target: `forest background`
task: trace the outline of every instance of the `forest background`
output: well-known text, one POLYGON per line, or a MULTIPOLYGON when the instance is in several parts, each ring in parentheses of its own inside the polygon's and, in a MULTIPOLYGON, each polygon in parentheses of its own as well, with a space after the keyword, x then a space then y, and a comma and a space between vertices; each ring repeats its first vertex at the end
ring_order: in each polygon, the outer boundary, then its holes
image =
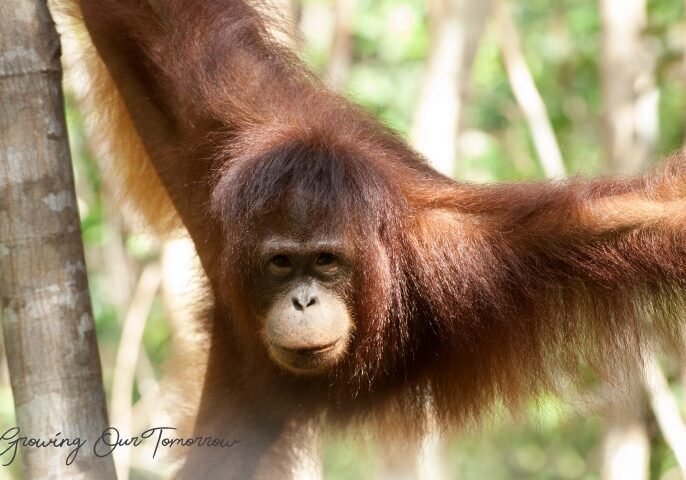
MULTIPOLYGON (((278 11, 293 24, 294 48, 333 87, 377 114, 385 123, 398 130, 441 171, 459 180, 486 182, 634 173, 649 169, 667 154, 683 147, 686 130, 686 18, 684 0, 525 0, 279 0, 278 11)), ((392 446, 366 445, 336 434, 328 435, 324 455, 325 479, 411 478, 418 470, 424 478, 499 479, 672 480, 686 477, 686 428, 684 424, 684 393, 686 366, 651 351, 649 358, 661 359, 641 366, 627 365, 617 385, 607 386, 588 379, 587 393, 562 400, 553 396, 535 400, 520 420, 496 414, 484 431, 464 432, 449 439, 428 438, 423 459, 397 458, 392 446)), ((160 377, 174 327, 175 293, 191 281, 179 259, 189 257, 187 242, 162 243, 123 220, 118 207, 107 200, 106 186, 88 142, 84 120, 78 109, 79 83, 67 82, 67 114, 92 299, 112 425, 119 414, 130 418, 135 432, 155 422, 160 377)), ((158 464, 134 453, 117 464, 132 479, 161 479, 158 464)), ((16 424, 4 354, 0 371, 0 428, 16 424)), ((0 480, 21 478, 18 461, 10 467, 0 467, 0 480)))

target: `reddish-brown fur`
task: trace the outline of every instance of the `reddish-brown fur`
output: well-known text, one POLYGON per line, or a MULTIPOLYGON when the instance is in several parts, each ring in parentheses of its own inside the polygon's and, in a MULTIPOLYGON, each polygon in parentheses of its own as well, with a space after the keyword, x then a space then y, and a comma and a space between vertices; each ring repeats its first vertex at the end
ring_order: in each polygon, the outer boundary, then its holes
MULTIPOLYGON (((180 476, 184 478, 267 476, 286 471, 291 453, 277 446, 292 424, 320 416, 339 422, 371 418, 393 425, 393 417, 414 435, 422 432, 428 410, 436 416, 439 426, 455 427, 486 412, 498 398, 510 406, 552 384, 554 375, 562 370, 573 375, 581 363, 606 373, 629 355, 636 355, 649 338, 675 339, 683 315, 686 278, 686 164, 680 156, 668 160, 660 170, 642 178, 491 185, 456 183, 435 172, 395 134, 326 88, 289 52, 272 40, 265 18, 242 0, 80 0, 86 26, 121 95, 145 150, 127 164, 134 171, 149 158, 194 242, 210 283, 213 305, 205 323, 210 336, 208 367, 196 427, 199 433, 242 438, 241 446, 229 454, 193 453, 180 476), (347 357, 323 377, 299 377, 286 373, 269 360, 248 312, 244 260, 250 257, 260 222, 279 219, 293 211, 305 211, 311 228, 345 233, 356 253, 355 295, 350 300, 356 326, 347 357), (264 464, 273 448, 281 449, 269 467, 264 464)), ((146 191, 130 194, 146 203, 146 191)), ((117 142, 119 124, 109 134, 117 142)), ((148 208, 148 216, 167 215, 148 208)))

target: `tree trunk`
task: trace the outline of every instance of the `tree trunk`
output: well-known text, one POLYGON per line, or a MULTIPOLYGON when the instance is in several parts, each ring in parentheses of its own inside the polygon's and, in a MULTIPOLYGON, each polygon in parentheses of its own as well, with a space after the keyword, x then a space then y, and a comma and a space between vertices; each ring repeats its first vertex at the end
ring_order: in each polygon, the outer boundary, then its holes
MULTIPOLYGON (((646 0, 600 0, 600 8, 602 27, 602 51, 601 74, 603 97, 604 143, 607 165, 614 174, 635 174, 647 164, 654 149, 658 129, 657 100, 658 96, 654 78, 654 61, 644 47, 642 37, 647 21, 646 0)), ((649 478, 650 445, 644 419, 646 413, 641 393, 641 379, 634 379, 635 387, 627 389, 621 402, 609 406, 613 413, 608 415, 604 444, 603 480, 643 480, 649 478), (626 408, 627 403, 635 408, 626 408)), ((629 365, 630 375, 637 375, 638 366, 629 365)))
POLYGON ((601 66, 604 109, 605 150, 609 165, 612 171, 623 174, 633 174, 645 167, 654 151, 659 127, 657 106, 659 97, 654 78, 655 60, 644 44, 643 33, 647 23, 646 0, 601 0, 602 40, 602 59, 601 66))
POLYGON ((650 445, 643 421, 640 416, 631 418, 626 414, 622 416, 609 418, 607 429, 603 444, 604 459, 603 463, 602 476, 603 480, 640 480, 649 478, 649 459, 650 445))
POLYGON ((106 426, 105 400, 86 273, 65 122, 61 86, 60 43, 45 2, 40 0, 18 0, 0 3, 0 304, 4 321, 3 327, 18 424, 22 434, 47 440, 53 438, 87 440, 70 466, 65 463, 71 448, 23 448, 23 459, 27 478, 46 479, 90 478, 97 479, 115 478, 112 457, 98 458, 93 453, 93 444, 106 426))
POLYGON ((434 3, 435 10, 431 27, 435 32, 423 87, 415 117, 411 135, 413 145, 427 158, 438 171, 452 177, 455 173, 455 166, 458 150, 458 140, 462 122, 462 115, 470 81, 473 62, 493 0, 472 1, 468 0, 439 0, 434 3))
POLYGON ((355 0, 334 0, 334 14, 333 37, 329 53, 329 60, 327 65, 325 77, 332 86, 339 89, 346 82, 352 61, 353 49, 353 39, 352 24, 356 5, 355 0))

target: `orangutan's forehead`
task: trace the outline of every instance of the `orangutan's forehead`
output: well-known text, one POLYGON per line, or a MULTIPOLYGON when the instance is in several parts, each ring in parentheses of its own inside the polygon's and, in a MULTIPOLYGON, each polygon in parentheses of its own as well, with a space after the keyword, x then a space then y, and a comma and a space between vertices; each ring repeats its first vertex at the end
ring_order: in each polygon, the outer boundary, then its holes
POLYGON ((345 231, 345 226, 349 221, 349 212, 343 209, 333 210, 327 205, 301 194, 290 192, 275 202, 256 219, 257 227, 264 233, 271 232, 288 236, 310 236, 314 237, 331 236, 341 236, 345 231))
POLYGON ((254 231, 258 237, 266 242, 276 243, 274 242, 287 243, 288 240, 302 244, 310 243, 335 242, 346 241, 350 235, 346 232, 345 223, 342 217, 336 219, 329 215, 314 211, 310 212, 297 211, 284 209, 279 209, 261 217, 256 223, 254 231))

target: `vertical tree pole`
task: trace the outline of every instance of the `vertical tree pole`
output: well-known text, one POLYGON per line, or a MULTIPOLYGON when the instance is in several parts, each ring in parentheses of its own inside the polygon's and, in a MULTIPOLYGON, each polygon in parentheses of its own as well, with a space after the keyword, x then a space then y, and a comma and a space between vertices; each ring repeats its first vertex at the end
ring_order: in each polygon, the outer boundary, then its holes
POLYGON ((93 454, 93 443, 106 426, 105 400, 86 273, 65 122, 62 97, 59 38, 44 0, 16 0, 0 3, 0 307, 17 419, 22 434, 48 439, 60 433, 59 438, 80 438, 88 441, 71 465, 65 465, 70 448, 26 448, 22 450, 26 476, 31 479, 116 478, 111 457, 99 458, 93 454))
MULTIPOLYGON (((600 66, 603 97, 604 149, 610 171, 617 174, 635 174, 648 163, 658 136, 658 93, 655 87, 654 64, 650 51, 645 48, 644 33, 647 23, 647 0, 600 0, 600 11, 602 31, 601 58, 600 66)), ((645 406, 640 395, 641 379, 639 365, 626 364, 621 383, 625 386, 622 401, 609 406, 606 416, 607 424, 603 446, 603 457, 602 480, 644 480, 650 478, 650 440, 645 421, 645 406)), ((647 348, 642 354, 646 366, 660 368, 652 360, 654 353, 647 348)), ((649 394, 654 388, 657 377, 653 374, 649 394)))
POLYGON ((426 157, 436 170, 450 177, 454 177, 457 157, 459 153, 459 137, 463 129, 465 104, 468 99, 472 67, 487 20, 491 12, 494 0, 435 0, 428 2, 430 10, 429 29, 433 32, 431 49, 426 70, 426 74, 412 128, 411 137, 413 146, 426 157))

